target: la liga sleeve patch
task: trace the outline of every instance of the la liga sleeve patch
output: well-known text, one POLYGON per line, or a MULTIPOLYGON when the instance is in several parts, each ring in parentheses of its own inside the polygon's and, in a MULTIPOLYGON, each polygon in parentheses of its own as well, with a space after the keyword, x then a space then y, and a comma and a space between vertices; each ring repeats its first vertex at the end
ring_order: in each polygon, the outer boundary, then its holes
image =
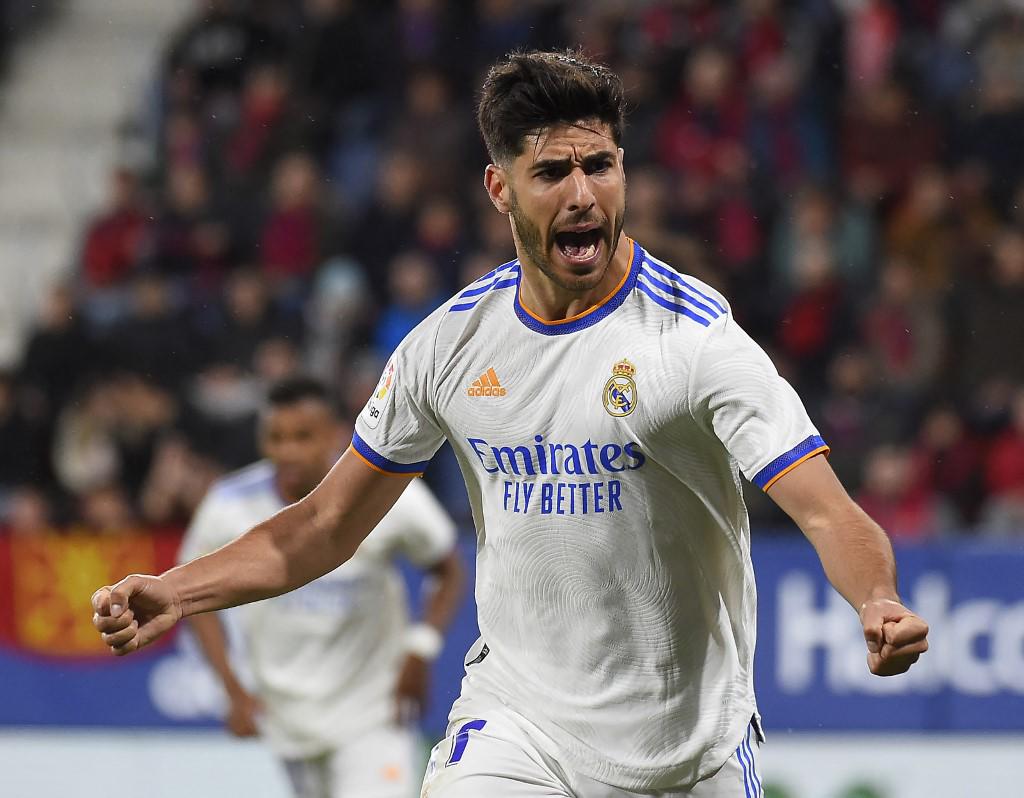
POLYGON ((396 363, 393 355, 384 368, 382 375, 361 414, 362 419, 369 429, 376 429, 379 424, 387 406, 388 400, 394 390, 396 377, 396 363))

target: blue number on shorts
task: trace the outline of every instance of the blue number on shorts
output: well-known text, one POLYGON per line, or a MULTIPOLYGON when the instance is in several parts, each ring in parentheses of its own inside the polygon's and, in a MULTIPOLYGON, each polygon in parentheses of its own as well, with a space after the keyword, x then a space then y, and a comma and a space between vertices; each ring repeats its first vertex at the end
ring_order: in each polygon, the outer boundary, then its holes
POLYGON ((486 724, 486 720, 477 719, 469 721, 462 725, 455 736, 454 744, 449 758, 446 763, 446 767, 459 762, 464 754, 469 741, 469 732, 472 730, 480 731, 486 724))

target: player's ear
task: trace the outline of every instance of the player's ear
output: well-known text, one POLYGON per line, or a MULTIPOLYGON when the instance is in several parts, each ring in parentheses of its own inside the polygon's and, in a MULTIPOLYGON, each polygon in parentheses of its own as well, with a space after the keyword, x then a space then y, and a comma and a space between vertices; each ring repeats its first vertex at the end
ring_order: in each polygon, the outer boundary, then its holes
POLYGON ((485 169, 484 178, 484 186, 492 203, 500 213, 507 214, 511 211, 508 199, 509 193, 509 187, 507 179, 507 172, 501 167, 490 163, 485 169))

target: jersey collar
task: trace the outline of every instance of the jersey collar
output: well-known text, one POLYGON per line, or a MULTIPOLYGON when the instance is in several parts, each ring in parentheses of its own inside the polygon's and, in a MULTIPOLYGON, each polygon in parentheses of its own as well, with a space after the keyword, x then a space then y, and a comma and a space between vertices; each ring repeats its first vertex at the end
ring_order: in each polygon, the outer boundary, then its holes
POLYGON ((579 314, 563 320, 547 321, 538 317, 523 305, 521 299, 521 289, 522 269, 517 273, 514 307, 517 317, 529 329, 544 335, 559 335, 571 333, 587 328, 607 317, 622 304, 633 289, 636 282, 642 257, 642 251, 639 245, 626 237, 633 248, 633 256, 628 270, 616 288, 600 302, 579 314))

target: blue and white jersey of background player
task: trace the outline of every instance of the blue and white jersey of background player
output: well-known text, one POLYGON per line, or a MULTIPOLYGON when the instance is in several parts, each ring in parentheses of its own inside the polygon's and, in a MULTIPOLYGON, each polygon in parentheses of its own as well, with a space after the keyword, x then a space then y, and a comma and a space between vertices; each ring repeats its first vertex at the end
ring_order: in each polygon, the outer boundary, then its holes
POLYGON ((377 469, 401 473, 420 473, 446 437, 454 448, 465 476, 478 534, 477 601, 481 634, 490 652, 477 664, 470 664, 451 718, 482 717, 488 702, 508 708, 557 748, 556 759, 593 778, 630 790, 692 783, 714 772, 737 750, 755 710, 752 669, 755 629, 755 587, 749 551, 749 523, 741 492, 741 474, 763 488, 798 463, 826 449, 797 396, 762 351, 732 319, 725 298, 703 283, 680 274, 632 242, 633 254, 628 274, 602 303, 577 317, 554 323, 542 321, 520 303, 518 262, 507 263, 461 292, 417 327, 393 354, 377 389, 357 420, 353 449, 377 469))
MULTIPOLYGON (((287 759, 310 757, 345 746, 360 735, 394 724, 394 689, 405 654, 405 636, 410 621, 405 586, 394 560, 400 556, 428 569, 450 553, 456 542, 456 529, 452 519, 421 480, 415 480, 346 563, 294 592, 229 610, 241 629, 243 662, 265 707, 260 731, 274 752, 287 759)), ((178 560, 183 563, 216 550, 287 505, 275 486, 275 468, 264 460, 217 481, 201 503, 183 541, 178 560)))

